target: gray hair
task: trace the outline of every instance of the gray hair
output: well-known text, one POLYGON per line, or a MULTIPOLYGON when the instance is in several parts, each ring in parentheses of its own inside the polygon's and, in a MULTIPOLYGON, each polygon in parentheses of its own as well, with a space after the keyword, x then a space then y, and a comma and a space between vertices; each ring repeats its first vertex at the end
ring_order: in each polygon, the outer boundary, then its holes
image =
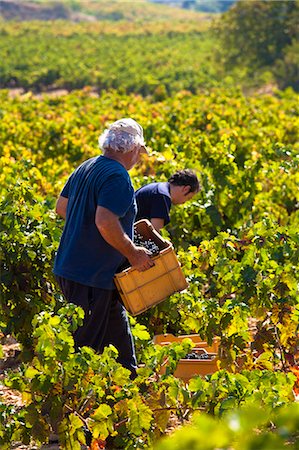
POLYGON ((128 153, 128 152, 137 151, 141 147, 145 147, 143 135, 143 129, 137 122, 130 118, 124 118, 126 119, 121 119, 111 124, 109 128, 104 131, 100 136, 98 142, 99 142, 99 146, 104 152, 107 150, 111 150, 115 152, 128 153))

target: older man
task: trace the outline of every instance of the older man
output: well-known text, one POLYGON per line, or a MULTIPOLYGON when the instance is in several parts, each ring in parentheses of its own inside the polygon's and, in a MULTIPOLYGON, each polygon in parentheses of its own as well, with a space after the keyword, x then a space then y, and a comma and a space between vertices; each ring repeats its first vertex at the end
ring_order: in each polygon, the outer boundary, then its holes
POLYGON ((142 127, 132 119, 126 118, 115 122, 100 136, 99 141, 103 154, 83 162, 70 176, 57 201, 56 212, 66 220, 54 266, 54 271, 63 293, 68 301, 82 307, 85 313, 84 323, 74 334, 76 347, 89 346, 100 353, 107 344, 112 344, 119 350, 119 362, 135 375, 136 361, 133 341, 125 309, 121 303, 113 282, 114 275, 123 260, 127 259, 131 265, 140 271, 150 268, 153 264, 148 251, 142 247, 137 247, 132 240, 136 206, 133 189, 128 171, 139 161, 141 153, 146 153, 142 127))

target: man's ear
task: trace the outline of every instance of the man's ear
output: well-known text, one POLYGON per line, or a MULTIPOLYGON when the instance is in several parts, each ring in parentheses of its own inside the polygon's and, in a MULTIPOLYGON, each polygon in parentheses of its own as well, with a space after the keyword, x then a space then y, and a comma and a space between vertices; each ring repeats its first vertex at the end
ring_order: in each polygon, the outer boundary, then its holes
POLYGON ((191 190, 191 187, 188 185, 184 186, 182 186, 182 192, 184 195, 185 196, 189 194, 191 190))

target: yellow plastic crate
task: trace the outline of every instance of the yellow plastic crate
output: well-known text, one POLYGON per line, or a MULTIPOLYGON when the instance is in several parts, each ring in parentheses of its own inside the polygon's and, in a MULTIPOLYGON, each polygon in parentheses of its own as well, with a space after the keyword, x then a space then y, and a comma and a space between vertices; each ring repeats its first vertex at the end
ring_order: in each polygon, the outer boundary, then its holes
POLYGON ((160 236, 148 220, 143 219, 135 224, 135 230, 147 240, 152 239, 159 248, 160 253, 152 258, 155 264, 154 266, 144 272, 140 272, 130 267, 115 275, 114 280, 123 302, 127 310, 133 315, 137 315, 158 304, 174 293, 186 289, 188 285, 177 258, 172 245, 160 236))
POLYGON ((210 375, 218 370, 217 361, 216 356, 214 359, 202 360, 196 360, 182 359, 180 360, 174 373, 174 376, 181 379, 187 383, 192 377, 200 375, 201 376, 210 375))
MULTIPOLYGON (((174 342, 178 343, 187 338, 191 339, 196 346, 191 351, 208 353, 211 359, 195 360, 182 358, 178 363, 177 367, 173 375, 181 379, 187 383, 191 377, 198 375, 203 376, 216 372, 218 369, 217 361, 218 361, 217 355, 219 344, 219 338, 214 338, 211 346, 208 343, 200 339, 199 335, 195 334, 189 335, 184 335, 177 337, 171 334, 154 335, 153 343, 161 345, 168 345, 174 342)), ((167 362, 160 372, 165 373, 167 362)))
POLYGON ((184 339, 189 338, 194 344, 196 348, 201 348, 205 349, 209 353, 218 353, 219 343, 220 339, 218 337, 214 337, 211 346, 206 341, 202 341, 202 340, 198 334, 194 334, 186 335, 175 336, 170 333, 165 334, 155 335, 153 339, 154 344, 167 345, 175 342, 178 343, 182 342, 184 339))

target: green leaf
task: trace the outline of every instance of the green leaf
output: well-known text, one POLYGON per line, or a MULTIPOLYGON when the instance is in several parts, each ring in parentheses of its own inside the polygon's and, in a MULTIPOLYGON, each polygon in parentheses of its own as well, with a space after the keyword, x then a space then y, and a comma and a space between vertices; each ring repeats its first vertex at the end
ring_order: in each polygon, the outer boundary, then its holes
POLYGON ((152 413, 150 409, 142 402, 141 398, 135 397, 135 398, 128 400, 129 416, 130 421, 129 422, 129 427, 131 432, 137 436, 141 435, 143 432, 143 430, 149 430, 153 419, 152 413))
POLYGON ((109 405, 105 404, 101 404, 94 412, 91 417, 95 420, 97 421, 101 421, 107 419, 110 414, 111 416, 112 412, 112 411, 109 405))
POLYGON ((57 327, 55 326, 59 325, 60 321, 60 318, 56 315, 52 317, 51 317, 49 321, 49 325, 54 326, 52 327, 57 327))
POLYGON ((150 335, 145 326, 137 323, 133 328, 132 326, 132 332, 133 336, 137 339, 144 340, 146 341, 149 340, 151 336, 150 335))
POLYGON ((97 422, 91 425, 92 435, 94 439, 98 439, 99 438, 103 440, 105 440, 109 434, 109 432, 108 427, 106 422, 97 422))
POLYGON ((76 433, 75 432, 79 429, 81 429, 83 425, 82 419, 80 419, 75 413, 71 413, 69 417, 69 432, 71 435, 76 433))
POLYGON ((129 370, 121 366, 117 368, 113 375, 113 380, 116 385, 122 386, 127 383, 129 382, 131 373, 129 370))
POLYGON ((273 357, 271 352, 267 351, 265 351, 256 359, 254 363, 255 367, 260 368, 265 368, 269 370, 272 370, 273 368, 273 364, 272 359, 273 357))
POLYGON ((38 370, 32 367, 28 367, 25 372, 25 377, 28 378, 34 378, 35 376, 36 375, 40 373, 38 370))

